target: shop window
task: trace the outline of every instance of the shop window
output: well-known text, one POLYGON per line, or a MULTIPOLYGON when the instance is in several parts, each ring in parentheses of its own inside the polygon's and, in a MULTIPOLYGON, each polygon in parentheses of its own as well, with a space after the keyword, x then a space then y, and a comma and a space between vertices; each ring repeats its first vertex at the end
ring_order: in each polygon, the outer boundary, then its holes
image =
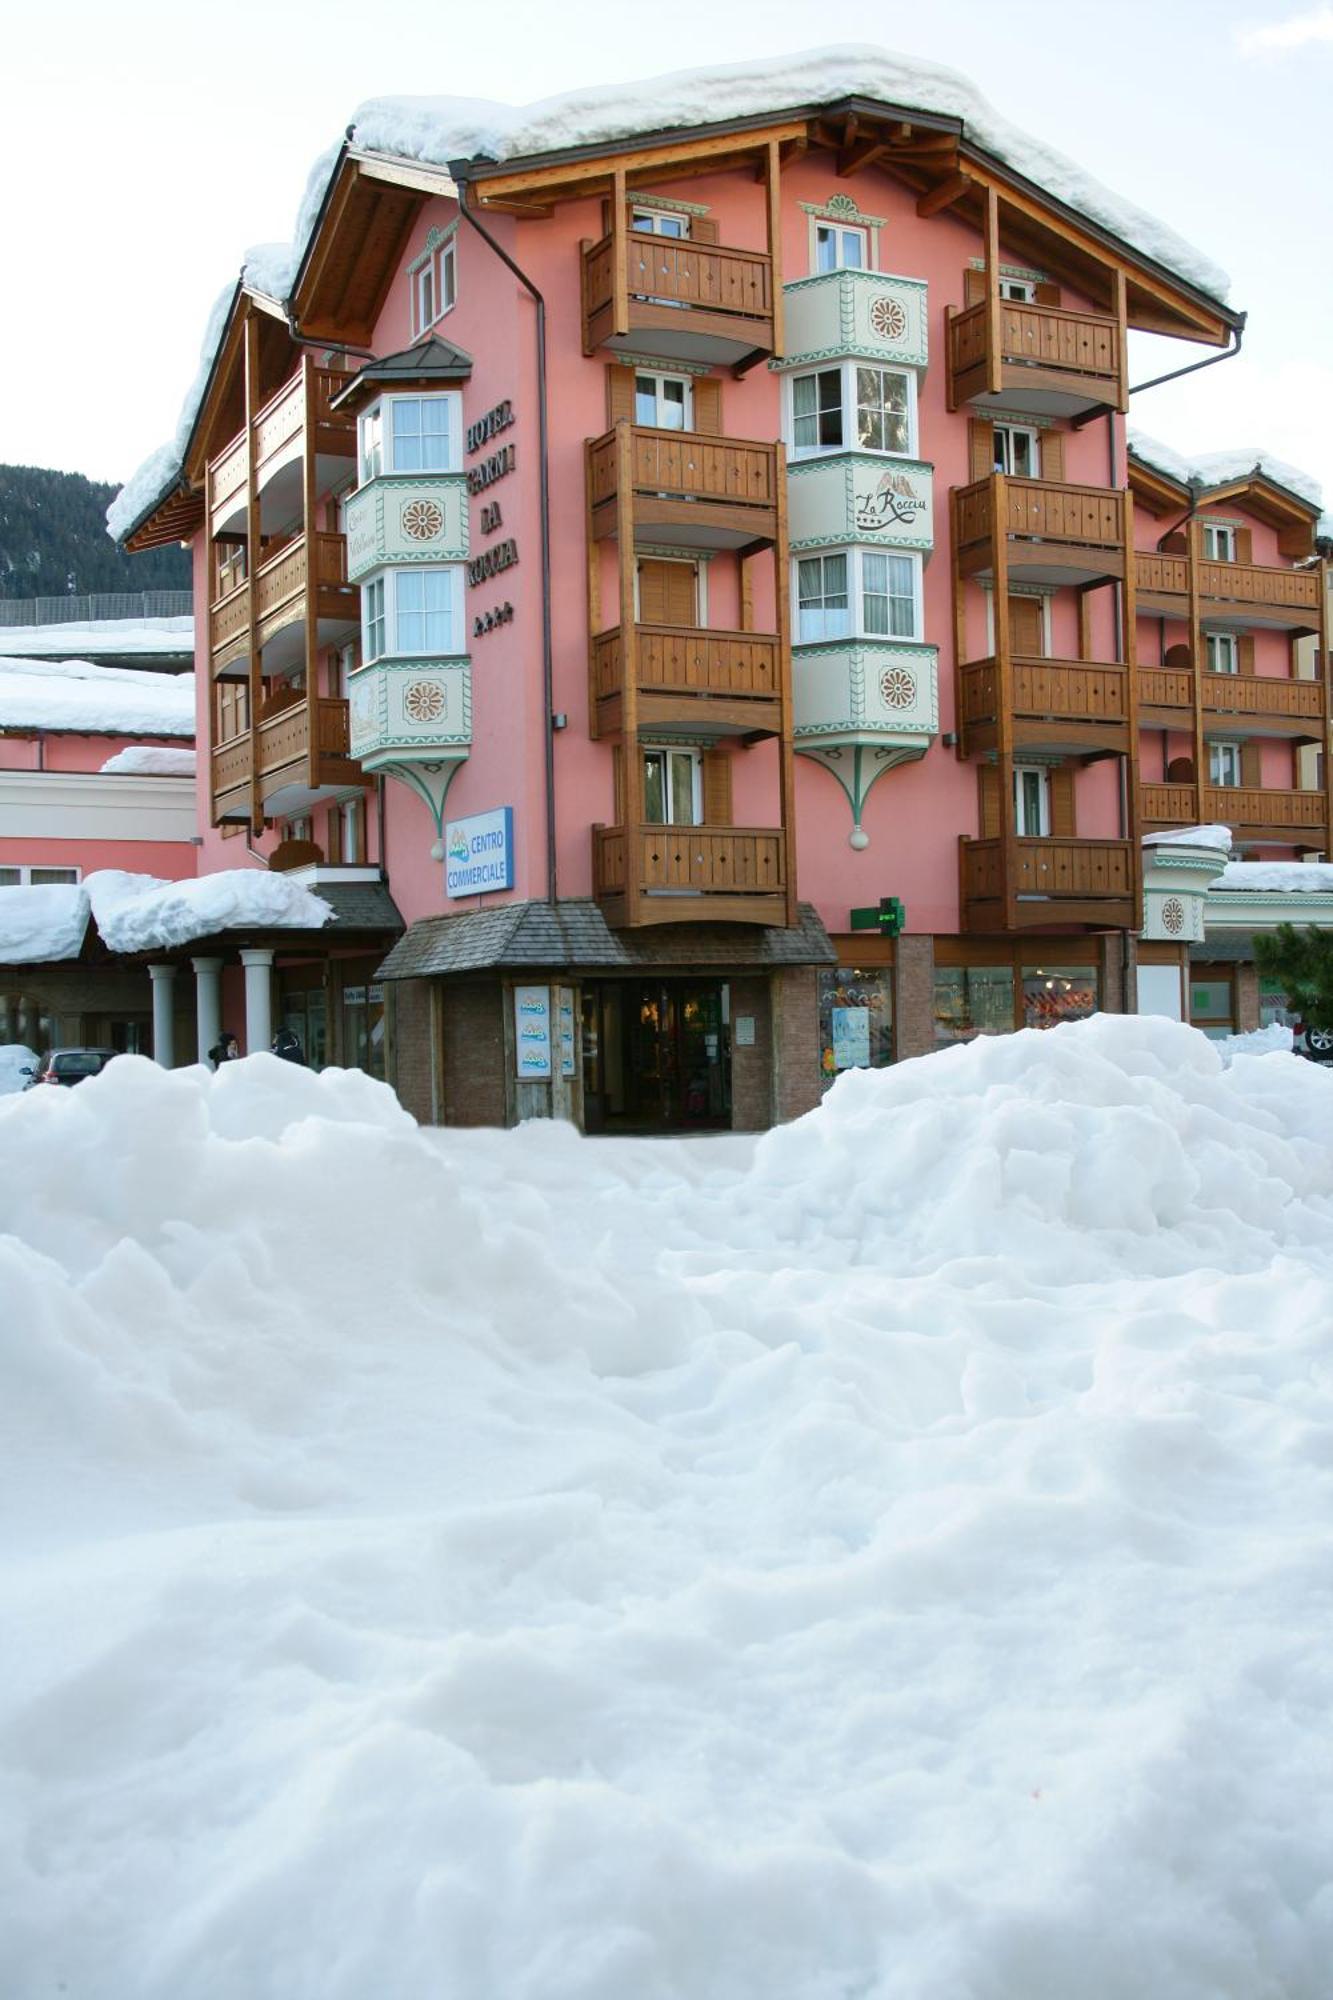
POLYGON ((295 1033, 308 1067, 320 1071, 328 1062, 326 999, 323 989, 318 987, 283 994, 280 1008, 281 1024, 295 1033))
POLYGON ((934 983, 934 1031, 937 1047, 972 1041, 976 1036, 1009 1033, 1014 1029, 1014 978, 1012 965, 983 967, 936 968, 934 983))
POLYGON ((1234 1021, 1232 980, 1229 973, 1190 979, 1190 1023, 1211 1039, 1222 1039, 1232 1033, 1234 1021))
POLYGON ((1098 976, 1095 968, 1058 965, 1023 969, 1021 974, 1024 1026, 1043 1029, 1069 1021, 1088 1018, 1098 1010, 1098 976))
POLYGON ((0 887, 69 885, 79 883, 80 871, 75 867, 49 867, 25 864, 0 866, 0 887))
POLYGON ((1270 980, 1261 977, 1259 987, 1259 1024, 1261 1028, 1272 1025, 1293 1026, 1298 1018, 1295 1012, 1288 1007, 1285 987, 1270 980))
POLYGON ((386 1075, 385 1012, 383 985, 373 984, 345 986, 342 996, 342 1049, 343 1067, 356 1067, 384 1081, 386 1075))
POLYGON ((868 968, 840 967, 819 973, 819 1000, 822 1074, 828 1082, 844 1069, 886 1066, 894 1061, 891 971, 885 966, 868 968))

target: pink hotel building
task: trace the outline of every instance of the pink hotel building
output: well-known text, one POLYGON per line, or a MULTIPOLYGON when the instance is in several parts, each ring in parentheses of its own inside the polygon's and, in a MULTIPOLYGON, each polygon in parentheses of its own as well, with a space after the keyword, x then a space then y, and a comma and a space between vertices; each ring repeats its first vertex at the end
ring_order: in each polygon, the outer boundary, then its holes
MULTIPOLYGON (((470 150, 427 101, 369 107, 342 147, 293 267, 238 282, 175 461, 122 496, 118 527, 130 549, 183 538, 194 546, 203 871, 269 863, 342 903, 333 931, 211 937, 239 1023, 239 952, 273 946, 275 1004, 315 1057, 379 1067, 420 1117, 466 1124, 556 1113, 596 1130, 756 1128, 807 1109, 839 1067, 892 1060, 985 1032, 1135 1006, 1150 979, 1156 1008, 1189 1014, 1215 851, 1150 839, 1171 828, 1224 820, 1253 859, 1330 853, 1328 723, 1326 617, 1313 502, 1259 469, 1208 487, 1126 443, 1128 329, 1180 337, 1182 365, 1232 352, 1244 323, 1199 255, 965 98, 892 63, 836 55, 659 86, 586 109, 548 108, 470 150)), ((1234 996, 1244 967, 1216 966, 1213 986, 1234 996)))

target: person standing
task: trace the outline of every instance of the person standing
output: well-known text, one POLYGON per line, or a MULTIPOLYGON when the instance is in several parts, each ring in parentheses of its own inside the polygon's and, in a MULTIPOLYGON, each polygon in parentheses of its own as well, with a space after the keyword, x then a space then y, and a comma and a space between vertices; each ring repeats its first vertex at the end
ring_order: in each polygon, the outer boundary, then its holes
POLYGON ((235 1035, 224 1030, 220 1034, 218 1042, 207 1052, 215 1072, 225 1062, 241 1059, 238 1041, 235 1035))
POLYGON ((282 1059, 305 1067, 305 1059, 299 1038, 289 1026, 282 1024, 275 1033, 272 1044, 272 1053, 282 1059))

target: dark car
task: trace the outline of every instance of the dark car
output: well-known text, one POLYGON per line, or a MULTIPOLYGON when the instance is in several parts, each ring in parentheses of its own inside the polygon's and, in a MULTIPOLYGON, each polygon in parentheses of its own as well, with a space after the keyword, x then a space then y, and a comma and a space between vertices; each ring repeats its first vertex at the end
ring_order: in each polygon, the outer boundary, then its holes
POLYGON ((29 1077, 27 1088, 31 1089, 44 1084, 61 1085, 71 1087, 99 1073, 118 1052, 109 1048, 67 1048, 50 1050, 42 1059, 35 1073, 29 1077))

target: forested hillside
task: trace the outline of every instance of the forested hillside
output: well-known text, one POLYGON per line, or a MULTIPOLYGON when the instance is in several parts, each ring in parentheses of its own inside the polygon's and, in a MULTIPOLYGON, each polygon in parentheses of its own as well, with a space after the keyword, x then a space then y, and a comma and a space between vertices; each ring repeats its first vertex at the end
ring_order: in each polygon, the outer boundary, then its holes
POLYGON ((175 547, 133 555, 118 550, 106 533, 105 510, 118 488, 112 483, 94 482, 82 475, 25 466, 0 465, 0 599, 106 592, 189 589, 191 581, 188 553, 175 547))

